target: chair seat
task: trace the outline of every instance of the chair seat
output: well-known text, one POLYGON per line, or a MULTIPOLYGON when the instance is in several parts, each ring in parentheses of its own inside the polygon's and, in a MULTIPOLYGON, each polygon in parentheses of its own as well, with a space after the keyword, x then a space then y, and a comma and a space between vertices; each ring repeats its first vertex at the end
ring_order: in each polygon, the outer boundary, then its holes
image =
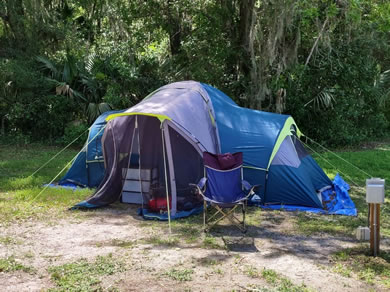
POLYGON ((228 197, 229 199, 229 201, 225 201, 221 200, 221 198, 226 199, 226 196, 222 195, 217 195, 207 194, 207 191, 204 195, 204 199, 209 202, 212 203, 220 205, 227 204, 233 204, 233 205, 238 203, 245 199, 246 199, 248 194, 243 191, 233 196, 228 197))
POLYGON ((217 203, 211 202, 211 205, 214 206, 218 206, 222 208, 232 208, 237 205, 243 204, 242 200, 241 202, 233 203, 217 203))

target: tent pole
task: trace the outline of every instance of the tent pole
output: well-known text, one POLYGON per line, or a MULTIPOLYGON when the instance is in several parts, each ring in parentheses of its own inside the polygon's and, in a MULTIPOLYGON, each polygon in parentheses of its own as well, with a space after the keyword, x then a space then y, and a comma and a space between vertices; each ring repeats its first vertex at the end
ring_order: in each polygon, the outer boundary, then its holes
POLYGON ((164 168, 165 181, 166 189, 166 195, 167 205, 168 217, 169 231, 170 235, 172 233, 171 228, 170 206, 169 200, 168 181, 166 163, 165 142, 164 137, 164 135, 163 120, 161 123, 160 129, 161 128, 163 154, 164 168))
POLYGON ((265 178, 264 191, 264 200, 263 205, 265 205, 266 197, 267 186, 268 176, 268 170, 266 170, 265 178))
MULTIPOLYGON (((141 157, 140 136, 140 132, 138 126, 138 115, 136 115, 135 124, 135 130, 137 130, 138 150, 138 160, 139 178, 140 188, 141 192, 142 204, 142 211, 144 208, 144 203, 143 190, 143 186, 141 176, 141 157)), ((133 147, 133 142, 135 141, 132 141, 132 146, 130 147, 133 147)), ((129 163, 130 165, 131 155, 130 157, 129 163)))
POLYGON ((169 175, 170 180, 171 192, 171 202, 170 208, 171 214, 175 215, 177 210, 177 195, 176 184, 174 168, 172 153, 172 148, 170 139, 169 132, 168 122, 164 122, 163 126, 164 130, 164 138, 166 150, 168 168, 170 176, 169 175))

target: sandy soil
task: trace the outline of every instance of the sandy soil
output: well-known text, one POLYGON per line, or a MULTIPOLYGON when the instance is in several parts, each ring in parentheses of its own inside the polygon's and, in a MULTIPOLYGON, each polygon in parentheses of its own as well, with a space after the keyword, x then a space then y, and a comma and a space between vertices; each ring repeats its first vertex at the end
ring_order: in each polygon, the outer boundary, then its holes
POLYGON ((296 285, 305 284, 308 288, 319 291, 384 291, 384 288, 365 284, 357 279, 344 277, 331 271, 330 264, 330 255, 340 249, 357 245, 353 239, 327 236, 292 236, 287 232, 290 226, 265 220, 255 227, 251 226, 245 236, 237 230, 227 226, 219 229, 217 233, 212 233, 218 244, 226 247, 221 249, 207 249, 201 245, 201 239, 188 245, 184 240, 173 246, 168 246, 146 243, 145 239, 155 236, 167 236, 168 228, 165 222, 147 224, 137 216, 135 208, 122 209, 111 208, 90 213, 82 219, 76 219, 71 216, 56 223, 40 222, 28 222, 6 226, 0 226, 1 237, 11 237, 15 244, 0 244, 0 257, 14 256, 16 260, 37 270, 33 274, 19 271, 10 273, 0 273, 0 291, 40 291, 55 287, 48 271, 49 267, 76 261, 81 258, 93 259, 100 255, 112 254, 125 261, 127 270, 102 279, 102 288, 116 287, 121 291, 250 291, 252 287, 273 287, 261 277, 250 277, 246 271, 251 267, 259 271, 265 268, 273 270, 288 278, 296 285), (163 275, 174 267, 193 269, 192 281, 179 282, 163 275), (134 241, 134 245, 129 249, 112 244, 113 240, 134 241))

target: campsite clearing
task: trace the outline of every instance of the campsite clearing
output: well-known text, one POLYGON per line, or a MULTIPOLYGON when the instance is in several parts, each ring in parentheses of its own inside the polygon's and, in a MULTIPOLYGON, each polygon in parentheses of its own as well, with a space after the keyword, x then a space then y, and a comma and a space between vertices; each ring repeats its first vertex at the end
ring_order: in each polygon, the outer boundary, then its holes
MULTIPOLYGON (((353 238, 355 227, 366 224, 367 208, 364 201, 364 188, 352 187, 351 196, 359 211, 358 217, 329 216, 279 211, 266 211, 259 208, 250 208, 248 218, 249 230, 245 236, 228 224, 219 226, 208 235, 202 234, 202 216, 196 216, 172 222, 172 235, 168 234, 167 222, 145 221, 137 215, 137 207, 117 203, 109 207, 87 212, 76 211, 72 212, 66 209, 91 194, 89 190, 77 191, 50 189, 31 202, 41 190, 40 185, 51 180, 66 163, 77 152, 73 150, 66 151, 33 179, 25 178, 50 158, 59 148, 36 146, 21 147, 0 146, 0 291, 39 291, 49 289, 64 291, 77 287, 84 290, 129 291, 252 291, 385 291, 390 289, 390 221, 387 204, 383 205, 381 256, 375 259, 367 256, 366 244, 360 244, 353 238)), ((379 148, 358 152, 337 152, 375 176, 389 177, 390 166, 381 163, 390 160, 388 144, 379 148)), ((340 170, 347 172, 353 179, 363 186, 364 179, 348 168, 340 170)), ((317 159, 328 175, 335 173, 321 159, 317 159)), ((327 158, 335 165, 337 160, 328 154, 327 158)))

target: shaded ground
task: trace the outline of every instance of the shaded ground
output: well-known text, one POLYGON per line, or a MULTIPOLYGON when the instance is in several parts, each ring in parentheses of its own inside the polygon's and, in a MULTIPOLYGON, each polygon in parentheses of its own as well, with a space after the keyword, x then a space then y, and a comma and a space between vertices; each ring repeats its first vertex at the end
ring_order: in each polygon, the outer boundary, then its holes
MULTIPOLYGON (((258 221, 256 225, 251 225, 245 236, 237 230, 227 225, 223 225, 207 236, 200 232, 200 216, 188 222, 182 223, 178 221, 173 224, 173 234, 169 236, 167 222, 142 221, 136 214, 136 207, 118 205, 114 207, 81 214, 73 213, 58 222, 39 220, 0 227, 0 258, 12 258, 27 267, 31 267, 31 271, 0 272, 0 291, 39 291, 59 287, 50 269, 64 264, 80 262, 81 257, 91 262, 99 256, 111 255, 114 260, 123 263, 123 269, 114 273, 100 277, 97 285, 106 291, 244 291, 289 291, 279 279, 285 279, 291 283, 290 289, 322 291, 386 291, 385 287, 376 283, 368 284, 352 276, 345 277, 333 271, 331 263, 332 254, 347 247, 355 247, 359 245, 355 240, 338 236, 320 235, 305 236, 292 234, 294 214, 285 212, 257 211, 248 221, 258 221), (268 276, 268 270, 276 273, 276 280, 268 276)), ((389 243, 385 242, 383 248, 387 248, 389 243)))

